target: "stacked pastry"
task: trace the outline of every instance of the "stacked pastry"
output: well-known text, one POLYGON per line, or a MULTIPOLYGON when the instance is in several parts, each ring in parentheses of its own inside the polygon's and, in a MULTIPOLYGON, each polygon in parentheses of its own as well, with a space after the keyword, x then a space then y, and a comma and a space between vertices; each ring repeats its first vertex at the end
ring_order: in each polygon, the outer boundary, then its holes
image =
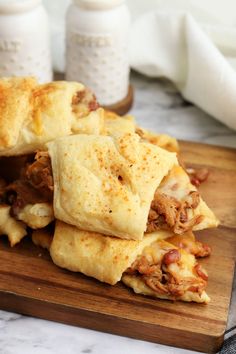
POLYGON ((165 299, 191 301, 207 303, 209 298, 205 291, 207 284, 207 273, 195 259, 209 255, 210 251, 209 247, 195 240, 193 231, 217 226, 218 222, 213 213, 202 199, 197 189, 191 182, 186 172, 179 164, 176 153, 179 148, 176 140, 165 135, 157 135, 139 128, 132 117, 119 117, 100 108, 93 94, 80 83, 56 82, 40 86, 32 77, 20 79, 4 79, 0 81, 0 161, 0 234, 7 235, 12 246, 19 242, 27 233, 29 229, 33 229, 33 242, 49 249, 53 262, 58 266, 90 276, 112 285, 122 281, 137 293, 165 299), (48 231, 47 226, 53 225, 48 231))

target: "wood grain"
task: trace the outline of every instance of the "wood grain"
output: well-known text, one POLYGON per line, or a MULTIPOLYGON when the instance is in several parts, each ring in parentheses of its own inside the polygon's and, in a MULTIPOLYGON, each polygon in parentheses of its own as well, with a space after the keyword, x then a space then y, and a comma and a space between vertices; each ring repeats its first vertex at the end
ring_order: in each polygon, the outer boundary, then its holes
POLYGON ((79 326, 136 338, 206 352, 216 352, 222 343, 226 324, 231 293, 236 251, 236 237, 235 233, 236 225, 235 215, 236 195, 233 191, 235 184, 236 150, 184 142, 181 145, 184 158, 188 165, 209 167, 211 173, 208 181, 202 187, 202 194, 215 211, 222 224, 217 230, 206 230, 198 233, 198 237, 212 246, 213 252, 211 257, 202 261, 209 274, 209 281, 208 292, 212 300, 208 305, 194 304, 156 300, 135 294, 123 285, 110 286, 79 274, 70 272, 56 267, 51 261, 47 252, 34 246, 28 237, 15 248, 10 248, 6 238, 2 237, 0 241, 0 308, 29 315, 79 326))

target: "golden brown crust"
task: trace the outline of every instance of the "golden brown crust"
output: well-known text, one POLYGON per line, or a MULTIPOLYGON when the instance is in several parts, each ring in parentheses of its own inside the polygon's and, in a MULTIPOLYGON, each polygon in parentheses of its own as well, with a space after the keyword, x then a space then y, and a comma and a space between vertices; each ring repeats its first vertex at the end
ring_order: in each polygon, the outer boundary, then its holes
POLYGON ((32 78, 13 78, 0 80, 0 156, 11 156, 32 153, 37 149, 45 149, 45 143, 59 137, 77 133, 99 134, 103 127, 103 117, 101 113, 91 97, 91 93, 80 83, 72 82, 58 81, 40 85, 32 78), (82 102, 74 99, 80 92, 86 92, 83 96, 82 102))
POLYGON ((112 136, 118 137, 125 134, 129 133, 134 134, 135 132, 135 121, 134 117, 128 115, 126 116, 121 117, 114 113, 115 112, 106 111, 105 109, 104 114, 104 128, 102 132, 102 134, 112 136))
POLYGON ((45 227, 54 220, 53 208, 51 204, 47 203, 38 203, 31 205, 32 204, 28 204, 22 209, 21 209, 17 216, 17 219, 23 221, 25 224, 33 229, 39 229, 45 227))
POLYGON ((175 152, 178 153, 179 151, 179 145, 176 139, 173 137, 166 134, 157 134, 148 130, 142 128, 138 126, 136 126, 136 133, 143 139, 155 145, 159 146, 164 149, 171 152, 175 152))
POLYGON ((0 149, 9 148, 13 147, 16 143, 19 137, 20 129, 24 121, 26 121, 30 114, 31 108, 30 102, 31 100, 31 94, 32 90, 36 87, 37 83, 34 78, 21 78, 7 79, 0 79, 0 149))
POLYGON ((23 237, 26 236, 27 232, 26 230, 26 226, 23 222, 17 221, 13 218, 10 215, 10 206, 6 205, 0 205, 0 236, 3 235, 7 235, 11 246, 12 247, 16 244, 20 242, 23 237))
POLYGON ((55 231, 52 243, 50 248, 50 252, 53 262, 58 266, 77 272, 81 272, 86 275, 93 277, 101 281, 112 285, 119 281, 123 273, 132 263, 145 247, 155 241, 169 237, 170 233, 163 231, 156 233, 146 235, 141 241, 128 240, 107 236, 94 232, 82 231, 72 226, 62 222, 56 221, 55 231))
MULTIPOLYGON (((178 299, 186 301, 208 302, 209 298, 204 291, 207 282, 202 277, 202 273, 205 277, 207 276, 203 269, 195 269, 197 264, 194 256, 181 249, 165 241, 171 233, 165 231, 161 231, 151 234, 146 234, 142 241, 125 240, 96 233, 78 230, 77 228, 57 220, 54 235, 50 248, 50 252, 53 262, 60 267, 76 272, 80 272, 88 276, 94 277, 100 281, 113 285, 121 279, 136 292, 140 292, 145 294, 168 299, 178 299), (142 269, 139 267, 140 274, 134 273, 130 273, 131 266, 141 259, 146 258, 149 268, 143 264, 142 269), (158 276, 158 266, 161 273, 160 285, 162 285, 161 289, 156 289, 150 280, 157 280, 158 276), (169 254, 174 250, 180 254, 178 258, 173 258, 173 254, 169 254), (140 280, 139 284, 134 285, 133 280, 140 280), (161 278, 168 277, 168 284, 161 278), (156 268, 151 265, 157 265, 156 268)), ((37 244, 44 244, 44 235, 37 236, 37 244)))
POLYGON ((127 134, 118 139, 107 136, 80 135, 61 138, 48 144, 52 164, 54 183, 54 212, 56 218, 81 229, 129 239, 142 239, 146 226, 148 214, 155 190, 163 178, 177 161, 175 155, 146 142, 140 142, 140 138, 135 134, 127 134))

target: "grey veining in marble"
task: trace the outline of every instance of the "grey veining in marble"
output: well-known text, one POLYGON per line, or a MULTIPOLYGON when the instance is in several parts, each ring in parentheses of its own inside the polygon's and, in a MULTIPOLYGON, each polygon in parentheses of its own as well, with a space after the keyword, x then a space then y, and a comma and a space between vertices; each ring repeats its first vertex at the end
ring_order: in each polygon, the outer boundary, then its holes
POLYGON ((0 354, 76 354, 80 353, 89 354, 116 354, 125 353, 145 354, 143 353, 155 354, 159 353, 164 354, 176 354, 174 353, 190 354, 194 352, 183 350, 175 351, 177 349, 146 342, 134 340, 129 338, 117 336, 65 325, 23 316, 14 316, 6 312, 0 311, 0 319, 1 323, 0 334, 0 354))
POLYGON ((130 113, 134 115, 138 123, 144 127, 156 131, 172 135, 179 139, 204 142, 211 144, 227 146, 232 147, 236 147, 236 132, 230 129, 198 108, 183 100, 183 99, 170 82, 166 81, 162 81, 146 77, 133 73, 131 81, 134 87, 135 97, 134 105, 130 113))
MULTIPOLYGON (((76 354, 80 353, 87 354, 133 354, 189 354, 194 352, 126 338, 74 327, 0 311, 0 354, 76 354)), ((135 102, 131 112, 136 117, 139 124, 145 127, 155 131, 167 133, 181 139, 198 141, 227 146, 236 147, 236 132, 229 129, 199 109, 185 102, 170 83, 153 79, 149 79, 133 73, 132 76, 132 81, 135 91, 135 102)), ((228 326, 231 327, 236 325, 236 316, 235 312, 236 302, 236 290, 234 284, 234 290, 233 294, 228 326)))

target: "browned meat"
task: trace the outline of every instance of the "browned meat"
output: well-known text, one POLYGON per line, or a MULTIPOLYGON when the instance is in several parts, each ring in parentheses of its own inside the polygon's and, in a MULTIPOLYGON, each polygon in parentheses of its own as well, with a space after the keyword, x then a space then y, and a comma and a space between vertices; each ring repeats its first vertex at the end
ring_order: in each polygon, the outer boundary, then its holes
POLYGON ((151 205, 151 209, 153 209, 158 215, 162 215, 165 217, 165 221, 171 229, 172 228, 176 225, 177 212, 180 208, 181 207, 181 203, 174 198, 170 197, 163 193, 159 193, 157 190, 151 205))
POLYGON ((197 292, 201 293, 206 287, 206 281, 200 278, 186 278, 181 280, 171 276, 169 281, 168 288, 169 291, 171 295, 176 296, 183 296, 186 291, 197 292))
POLYGON ((77 105, 82 102, 83 102, 84 98, 85 100, 86 91, 84 90, 80 91, 79 90, 76 94, 76 95, 73 96, 72 101, 72 105, 77 105))
POLYGON ((77 114, 79 117, 83 117, 87 115, 90 112, 95 110, 99 108, 99 105, 94 94, 88 89, 87 88, 82 91, 78 91, 72 100, 72 106, 73 112, 77 114))
POLYGON ((160 267, 160 265, 151 264, 151 266, 149 263, 146 257, 142 256, 141 256, 136 259, 131 266, 131 267, 126 270, 126 273, 133 274, 134 274, 137 272, 141 274, 147 275, 151 275, 156 277, 161 278, 162 274, 160 267))
POLYGON ((16 216, 19 212, 25 205, 29 204, 33 204, 47 202, 52 202, 53 196, 53 180, 51 164, 50 159, 48 153, 44 152, 38 152, 35 156, 35 161, 29 165, 29 163, 22 169, 21 174, 19 179, 5 186, 5 190, 4 194, 5 198, 5 202, 11 206, 11 212, 12 216, 16 216))
POLYGON ((169 293, 168 288, 166 285, 167 284, 162 284, 160 280, 158 278, 154 277, 150 277, 144 276, 143 278, 147 286, 149 286, 151 289, 160 294, 167 294, 169 293))
POLYGON ((39 191, 33 188, 30 184, 25 181, 20 179, 10 184, 6 187, 6 203, 10 205, 11 205, 11 215, 13 216, 17 216, 17 215, 22 208, 23 208, 28 204, 33 204, 37 203, 46 202, 47 200, 39 191))
POLYGON ((50 200, 52 198, 53 186, 53 180, 51 163, 50 158, 47 152, 38 152, 35 156, 35 161, 27 166, 24 173, 25 174, 25 178, 30 185, 34 188, 40 191, 44 196, 50 200))
POLYGON ((178 263, 182 257, 180 253, 177 249, 173 249, 166 252, 161 259, 158 264, 154 264, 149 261, 145 256, 139 256, 133 263, 126 271, 127 274, 139 276, 145 283, 149 287, 156 292, 161 295, 165 295, 173 296, 173 299, 183 295, 187 291, 197 292, 201 292, 205 289, 207 280, 207 275, 205 271, 201 267, 198 263, 194 269, 199 278, 189 277, 182 279, 177 276, 173 276, 169 270, 168 271, 168 266, 173 263, 178 263))
POLYGON ((147 228, 146 231, 151 232, 161 228, 167 228, 173 230, 173 232, 177 234, 181 234, 193 228, 193 226, 201 222, 202 220, 202 216, 193 217, 192 219, 188 220, 188 209, 195 209, 198 205, 200 201, 200 197, 198 191, 191 191, 188 195, 183 201, 179 201, 172 197, 158 191, 156 191, 151 206, 148 218, 147 228))

